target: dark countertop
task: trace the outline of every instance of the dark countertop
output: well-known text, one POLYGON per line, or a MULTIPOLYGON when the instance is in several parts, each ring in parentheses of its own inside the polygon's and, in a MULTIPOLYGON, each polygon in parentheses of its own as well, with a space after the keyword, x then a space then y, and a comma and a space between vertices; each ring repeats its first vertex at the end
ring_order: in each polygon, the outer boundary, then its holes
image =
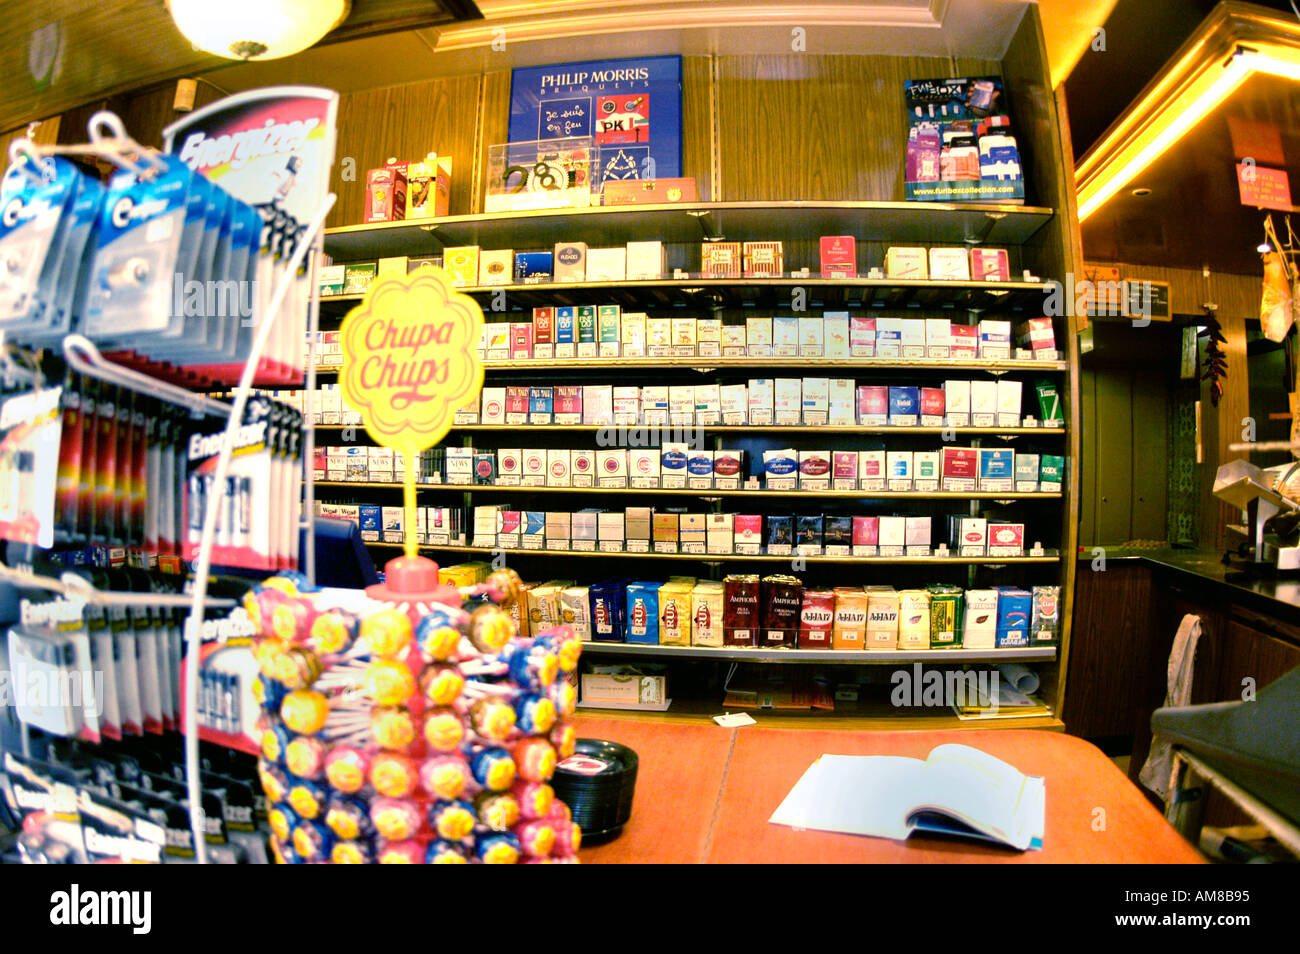
MULTIPOLYGON (((1169 581, 1196 588, 1186 595, 1209 602, 1228 602, 1300 627, 1300 572, 1266 575, 1254 569, 1254 564, 1234 558, 1230 566, 1222 562, 1222 552, 1205 549, 1123 549, 1105 547, 1106 564, 1144 565, 1169 581)), ((1096 558, 1092 547, 1080 547, 1078 572, 1087 572, 1096 558)))

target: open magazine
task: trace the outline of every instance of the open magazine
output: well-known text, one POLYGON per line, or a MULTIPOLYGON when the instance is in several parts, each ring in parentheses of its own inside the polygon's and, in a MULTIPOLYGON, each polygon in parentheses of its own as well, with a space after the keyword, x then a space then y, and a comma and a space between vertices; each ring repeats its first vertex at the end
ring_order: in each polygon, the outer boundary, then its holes
POLYGON ((1021 850, 1042 848, 1045 812, 1045 787, 1043 778, 1027 776, 1001 760, 966 745, 948 744, 934 748, 925 761, 907 757, 823 755, 812 764, 768 821, 792 827, 904 840, 915 831, 974 838, 1003 844, 1021 850))

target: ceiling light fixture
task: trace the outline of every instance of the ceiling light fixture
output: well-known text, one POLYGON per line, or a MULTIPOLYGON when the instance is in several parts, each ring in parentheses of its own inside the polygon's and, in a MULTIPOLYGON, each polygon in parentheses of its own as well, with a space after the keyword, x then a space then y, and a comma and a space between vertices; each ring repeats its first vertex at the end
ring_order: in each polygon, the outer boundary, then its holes
POLYGON ((350 0, 167 0, 167 6, 178 29, 197 49, 226 58, 241 60, 267 60, 290 56, 314 45, 347 16, 350 10, 350 0))
POLYGON ((1079 221, 1083 221, 1131 183, 1253 75, 1266 74, 1300 81, 1300 24, 1233 4, 1221 4, 1179 51, 1157 79, 1077 164, 1076 179, 1079 221))

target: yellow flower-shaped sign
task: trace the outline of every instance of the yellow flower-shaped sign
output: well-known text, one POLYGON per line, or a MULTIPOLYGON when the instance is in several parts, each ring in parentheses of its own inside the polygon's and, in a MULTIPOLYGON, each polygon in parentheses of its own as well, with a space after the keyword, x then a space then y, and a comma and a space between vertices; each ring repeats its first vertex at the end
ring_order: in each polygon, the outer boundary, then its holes
POLYGON ((343 401, 360 412, 368 432, 378 443, 409 455, 435 445, 449 431, 456 410, 467 404, 483 387, 483 366, 477 349, 484 317, 476 301, 454 290, 441 269, 428 269, 399 278, 385 278, 374 283, 362 303, 350 312, 341 326, 342 363, 341 388, 343 401))
POLYGON ((476 301, 456 291, 440 268, 402 276, 375 281, 362 302, 345 317, 340 333, 343 362, 340 385, 343 401, 360 412, 367 431, 378 443, 406 456, 404 495, 407 557, 415 557, 416 455, 440 441, 450 429, 456 412, 481 393, 484 372, 478 349, 484 317, 476 301))

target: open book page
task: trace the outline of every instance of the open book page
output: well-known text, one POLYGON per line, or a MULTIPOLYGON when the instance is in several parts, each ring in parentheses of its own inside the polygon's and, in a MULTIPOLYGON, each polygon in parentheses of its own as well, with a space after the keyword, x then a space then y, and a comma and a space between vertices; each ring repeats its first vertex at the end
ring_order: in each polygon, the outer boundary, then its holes
POLYGON ((916 759, 888 756, 870 757, 822 755, 808 770, 769 819, 773 823, 794 827, 898 839, 905 839, 910 831, 907 818, 915 806, 914 795, 926 770, 926 763, 916 759))
POLYGON ((908 758, 823 755, 806 771, 768 821, 793 827, 904 840, 915 829, 979 837, 1006 843, 1019 849, 1041 848, 1045 803, 1043 779, 1028 777, 997 759, 964 745, 937 746, 926 762, 908 758), (953 817, 971 830, 948 821, 953 817))
POLYGON ((938 810, 951 815, 969 826, 1022 850, 1029 846, 1035 825, 1033 814, 1039 799, 1041 784, 1031 784, 1029 777, 999 759, 966 745, 950 744, 937 747, 930 753, 919 788, 911 793, 915 810, 938 810))

